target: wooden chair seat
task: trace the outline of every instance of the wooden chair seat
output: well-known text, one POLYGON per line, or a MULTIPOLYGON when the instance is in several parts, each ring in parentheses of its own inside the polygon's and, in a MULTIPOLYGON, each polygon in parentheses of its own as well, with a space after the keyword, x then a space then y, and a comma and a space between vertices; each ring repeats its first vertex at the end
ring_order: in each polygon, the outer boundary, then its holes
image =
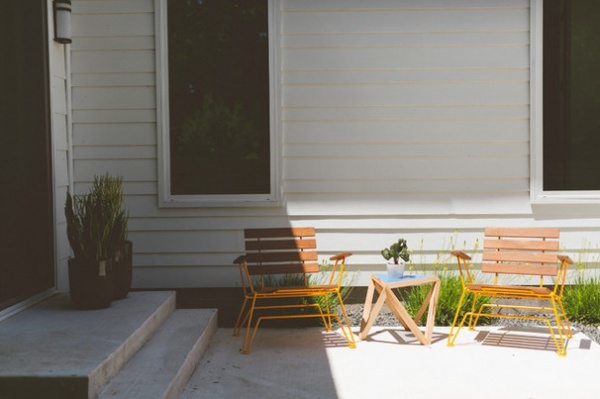
POLYGON ((503 285, 485 284, 467 283, 466 287, 471 293, 479 292, 483 294, 493 294, 496 296, 500 296, 510 298, 513 294, 517 298, 521 298, 522 295, 543 296, 548 296, 552 294, 552 290, 546 287, 532 286, 521 286, 503 285))
POLYGON ((309 293, 321 293, 324 291, 333 292, 337 289, 337 285, 315 285, 311 286, 287 286, 283 287, 279 286, 273 286, 261 288, 255 291, 259 294, 280 294, 285 295, 289 293, 296 293, 299 291, 303 291, 309 293))

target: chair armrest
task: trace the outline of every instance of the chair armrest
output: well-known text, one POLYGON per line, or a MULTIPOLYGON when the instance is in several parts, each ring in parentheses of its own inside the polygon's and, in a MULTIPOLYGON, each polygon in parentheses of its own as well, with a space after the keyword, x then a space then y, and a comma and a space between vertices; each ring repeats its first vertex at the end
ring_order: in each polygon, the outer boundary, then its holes
POLYGON ((460 258, 467 260, 471 260, 471 257, 467 255, 464 252, 460 251, 452 251, 451 253, 452 255, 457 257, 460 258))
POLYGON ((343 252, 345 253, 340 253, 335 255, 330 258, 330 260, 335 261, 337 261, 343 259, 352 255, 352 253, 348 252, 343 252))
POLYGON ((335 261, 335 265, 332 267, 330 276, 327 284, 334 284, 334 278, 337 272, 339 271, 337 279, 337 285, 338 289, 341 287, 342 283, 345 266, 345 259, 353 254, 349 252, 342 252, 344 253, 339 253, 331 257, 330 256, 330 261, 335 261))
POLYGON ((245 259, 245 255, 240 255, 242 256, 238 256, 233 262, 235 264, 239 264, 243 263, 245 259))
POLYGON ((570 258, 569 256, 564 256, 560 255, 557 257, 561 262, 565 262, 569 264, 573 264, 573 262, 570 258))

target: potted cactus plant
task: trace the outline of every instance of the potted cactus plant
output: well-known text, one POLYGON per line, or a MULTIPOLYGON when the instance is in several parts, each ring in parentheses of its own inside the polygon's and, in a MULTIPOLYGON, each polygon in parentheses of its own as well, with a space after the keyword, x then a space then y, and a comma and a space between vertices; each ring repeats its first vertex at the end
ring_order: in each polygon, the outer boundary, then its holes
POLYGON ((71 298, 76 307, 82 309, 97 309, 110 306, 115 294, 115 259, 122 249, 126 238, 128 217, 123 205, 122 178, 106 175, 99 177, 95 175, 92 187, 87 194, 74 196, 68 192, 65 207, 68 239, 73 252, 73 257, 69 259, 69 282, 71 298))
POLYGON ((382 256, 388 261, 387 265, 388 278, 402 278, 404 273, 405 263, 410 260, 410 256, 407 243, 405 239, 401 238, 397 242, 393 243, 389 248, 384 248, 381 252, 382 256))

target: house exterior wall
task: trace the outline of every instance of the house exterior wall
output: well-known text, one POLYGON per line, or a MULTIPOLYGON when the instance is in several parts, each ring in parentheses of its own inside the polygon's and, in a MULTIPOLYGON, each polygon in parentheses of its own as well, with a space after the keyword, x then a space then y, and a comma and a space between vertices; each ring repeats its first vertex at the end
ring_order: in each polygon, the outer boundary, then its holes
POLYGON ((123 175, 130 214, 130 238, 134 244, 134 287, 143 288, 237 286, 238 272, 231 262, 243 249, 243 228, 294 225, 315 225, 322 257, 351 250, 350 270, 359 271, 353 284, 364 285, 370 271, 383 269, 380 250, 402 236, 414 251, 413 262, 434 267, 449 262, 448 251, 453 247, 472 251, 485 226, 560 226, 566 253, 595 260, 600 240, 597 204, 532 205, 530 198, 530 27, 530 0, 381 0, 366 2, 355 0, 275 0, 279 47, 276 52, 282 81, 276 89, 282 105, 279 122, 282 204, 274 207, 224 207, 160 208, 159 203, 159 136, 155 56, 155 0, 73 0, 73 43, 71 47, 72 141, 70 145, 74 191, 84 192, 95 174, 111 173, 123 175))

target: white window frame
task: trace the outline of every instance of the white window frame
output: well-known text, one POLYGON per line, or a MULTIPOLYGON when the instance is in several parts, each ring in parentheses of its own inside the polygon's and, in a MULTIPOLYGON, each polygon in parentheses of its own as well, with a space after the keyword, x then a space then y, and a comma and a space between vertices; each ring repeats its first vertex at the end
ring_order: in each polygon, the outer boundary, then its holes
POLYGON ((536 204, 564 204, 587 203, 600 203, 600 190, 580 191, 563 190, 552 191, 543 189, 543 89, 543 0, 531 0, 530 7, 530 28, 530 114, 530 129, 531 133, 530 144, 530 167, 531 171, 530 186, 531 203, 536 204))
POLYGON ((168 52, 167 0, 155 0, 156 52, 157 125, 158 167, 158 198, 160 207, 236 207, 259 206, 277 206, 281 204, 281 197, 280 178, 281 164, 280 149, 281 145, 280 102, 280 81, 279 42, 280 38, 279 17, 277 12, 279 0, 268 0, 269 32, 270 127, 270 193, 266 194, 204 195, 171 195, 170 167, 169 106, 168 52))

